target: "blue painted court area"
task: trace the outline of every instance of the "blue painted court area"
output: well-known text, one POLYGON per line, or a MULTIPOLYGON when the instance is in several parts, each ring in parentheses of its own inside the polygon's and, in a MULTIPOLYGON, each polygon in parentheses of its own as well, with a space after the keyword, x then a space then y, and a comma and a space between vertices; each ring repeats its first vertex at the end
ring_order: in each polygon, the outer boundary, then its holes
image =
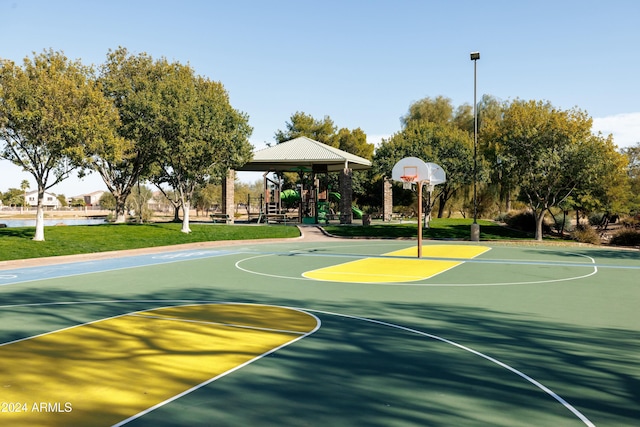
POLYGON ((4 286, 40 280, 51 279, 79 275, 155 265, 176 262, 230 255, 237 252, 228 250, 186 250, 179 251, 120 257, 97 260, 65 263, 34 267, 5 270, 0 270, 0 286, 4 286))

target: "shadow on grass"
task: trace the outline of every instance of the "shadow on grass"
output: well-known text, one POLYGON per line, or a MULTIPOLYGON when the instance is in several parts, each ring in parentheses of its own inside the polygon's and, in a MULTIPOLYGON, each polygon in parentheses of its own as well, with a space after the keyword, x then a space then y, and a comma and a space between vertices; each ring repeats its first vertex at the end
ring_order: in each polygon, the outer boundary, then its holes
MULTIPOLYGON (((568 409, 524 379, 485 358, 434 338, 442 337, 493 357, 541 382, 573 405, 597 425, 633 425, 640 417, 640 371, 638 360, 640 349, 637 333, 627 330, 558 324, 517 314, 477 308, 424 303, 408 304, 346 300, 340 303, 268 297, 247 292, 215 289, 184 289, 135 295, 135 301, 114 302, 115 295, 41 289, 3 292, 1 342, 133 311, 171 305, 174 300, 203 301, 228 301, 298 307, 325 311, 330 313, 313 312, 322 320, 322 328, 314 334, 156 410, 129 424, 135 426, 275 425, 359 425, 376 426, 403 425, 455 426, 584 425, 568 409), (337 315, 341 313, 375 313, 376 319, 431 334, 427 336, 408 330, 337 315), (55 301, 60 305, 36 305, 55 301), (83 300, 87 304, 67 304, 83 300)), ((120 331, 126 337, 130 331, 120 331)))
POLYGON ((9 237, 23 239, 32 239, 35 234, 35 227, 19 227, 17 228, 4 228, 0 229, 0 237, 9 237))

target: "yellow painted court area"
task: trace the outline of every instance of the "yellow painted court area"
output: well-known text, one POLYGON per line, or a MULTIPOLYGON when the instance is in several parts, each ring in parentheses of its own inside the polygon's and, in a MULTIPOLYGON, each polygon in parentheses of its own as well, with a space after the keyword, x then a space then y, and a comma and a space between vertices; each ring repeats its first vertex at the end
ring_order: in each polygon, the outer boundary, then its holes
POLYGON ((15 426, 82 426, 113 425, 165 401, 314 331, 318 327, 317 318, 306 313, 281 307, 235 304, 206 304, 157 309, 111 318, 5 345, 0 347, 0 389, 2 402, 11 402, 0 415, 0 425, 15 426))
POLYGON ((464 263, 458 259, 471 259, 489 250, 489 247, 468 245, 430 245, 422 247, 422 258, 417 258, 417 247, 413 247, 383 254, 385 257, 366 258, 310 271, 303 273, 304 277, 317 280, 358 283, 397 283, 424 280, 464 263), (431 258, 454 258, 457 260, 439 260, 431 258))

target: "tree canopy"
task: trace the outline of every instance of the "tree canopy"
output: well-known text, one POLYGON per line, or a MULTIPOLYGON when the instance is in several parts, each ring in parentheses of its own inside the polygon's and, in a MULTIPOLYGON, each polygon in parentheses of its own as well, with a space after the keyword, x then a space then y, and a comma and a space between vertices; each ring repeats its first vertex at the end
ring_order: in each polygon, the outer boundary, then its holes
POLYGON ((470 185, 473 179, 473 140, 468 130, 469 122, 473 130, 473 118, 470 107, 466 104, 455 109, 449 98, 439 96, 434 99, 427 97, 411 104, 407 113, 401 120, 403 128, 379 146, 374 156, 374 169, 382 176, 390 177, 392 168, 396 162, 405 157, 417 157, 426 162, 432 162, 441 166, 447 174, 447 182, 435 188, 434 195, 438 202, 438 217, 442 217, 447 204, 451 199, 470 185))
POLYGON ((291 117, 289 122, 286 122, 286 130, 277 130, 274 136, 277 143, 281 143, 301 136, 305 136, 317 141, 334 147, 333 138, 337 128, 329 116, 325 116, 322 120, 316 119, 314 117, 303 112, 296 112, 291 117))
POLYGON ((183 232, 189 233, 189 214, 192 197, 197 186, 206 184, 211 177, 218 178, 224 176, 229 169, 237 168, 251 159, 253 147, 249 144, 248 139, 252 131, 246 115, 232 108, 229 102, 228 95, 221 84, 196 75, 190 67, 175 63, 169 66, 161 82, 159 94, 159 114, 161 118, 156 125, 156 135, 160 143, 156 169, 148 176, 156 185, 168 184, 178 193, 183 211, 183 232))
MULTIPOLYGON (((44 240, 42 200, 45 191, 68 177, 74 170, 81 176, 89 170, 98 171, 114 198, 117 221, 124 222, 127 197, 142 180, 173 189, 175 207, 184 209, 183 232, 189 232, 189 209, 196 190, 222 178, 230 168, 237 168, 251 159, 253 149, 248 140, 252 131, 247 114, 234 109, 222 84, 197 74, 190 66, 143 54, 133 55, 122 47, 110 52, 98 72, 51 49, 24 59, 22 66, 0 59, 0 155, 34 176, 39 202, 34 240, 44 240)), ((338 128, 328 115, 320 119, 299 111, 293 114, 284 129, 274 133, 277 144, 303 135, 374 162, 374 171, 354 173, 353 186, 355 197, 372 200, 381 176, 389 176, 392 167, 401 157, 414 156, 443 166, 449 181, 436 189, 440 217, 446 207, 467 199, 474 175, 488 199, 506 201, 507 211, 513 193, 535 213, 537 239, 541 239, 544 213, 554 207, 579 211, 636 212, 640 209, 638 190, 638 146, 618 151, 611 136, 591 133, 592 119, 580 109, 560 110, 546 101, 516 100, 502 103, 485 94, 478 104, 480 131, 477 149, 478 170, 474 172, 474 116, 468 103, 455 108, 446 96, 428 97, 411 104, 401 120, 401 129, 375 148, 361 128, 338 128)), ((336 187, 334 177, 326 177, 325 188, 336 187)), ((10 204, 19 204, 12 192, 10 204)))
POLYGON ((145 53, 136 55, 130 54, 124 47, 113 51, 109 51, 106 62, 101 66, 99 79, 105 96, 113 103, 119 115, 120 121, 117 131, 119 138, 116 144, 108 146, 97 146, 93 148, 92 168, 98 172, 115 199, 116 222, 125 222, 126 201, 134 186, 141 178, 149 174, 159 152, 159 144, 157 124, 160 119, 160 106, 159 85, 168 66, 167 61, 163 59, 156 61, 145 53))
POLYGON ((438 212, 438 217, 442 217, 446 204, 456 193, 472 183, 473 175, 473 141, 468 133, 453 126, 424 121, 410 121, 405 128, 388 139, 383 141, 376 151, 374 158, 374 167, 380 175, 390 177, 393 166, 401 159, 405 157, 417 157, 426 162, 432 162, 441 166, 447 174, 447 182, 435 188, 434 195, 439 201, 438 212))
POLYGON ((0 148, 0 157, 10 161, 32 175, 37 185, 38 197, 35 240, 44 240, 44 215, 42 201, 45 191, 65 179, 77 168, 81 173, 87 163, 86 148, 98 145, 108 147, 116 141, 114 128, 118 121, 118 115, 112 104, 103 96, 99 86, 95 81, 92 69, 83 65, 78 61, 72 61, 66 58, 63 53, 49 50, 30 58, 25 58, 22 67, 8 60, 0 61, 0 141, 5 142, 0 148))
POLYGON ((545 211, 564 202, 568 197, 596 187, 590 185, 603 171, 602 165, 612 166, 616 164, 616 154, 611 140, 592 135, 591 130, 591 118, 583 111, 578 109, 562 110, 555 108, 548 102, 515 100, 505 107, 502 119, 498 125, 498 131, 495 135, 497 154, 512 170, 517 176, 521 200, 527 203, 536 218, 536 240, 542 240, 542 225, 545 211))

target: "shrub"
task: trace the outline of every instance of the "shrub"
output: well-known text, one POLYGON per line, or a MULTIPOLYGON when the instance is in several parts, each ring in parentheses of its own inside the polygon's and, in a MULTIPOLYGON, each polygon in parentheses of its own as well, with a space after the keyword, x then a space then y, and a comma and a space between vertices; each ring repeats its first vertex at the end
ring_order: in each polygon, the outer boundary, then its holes
MULTIPOLYGON (((510 212, 505 216, 504 220, 507 225, 512 228, 523 231, 528 232, 535 232, 536 227, 534 214, 530 211, 520 211, 516 212, 510 212)), ((543 233, 549 233, 551 230, 550 226, 545 222, 543 222, 543 233)))
POLYGON ((569 217, 562 212, 560 212, 552 215, 553 223, 553 227, 558 233, 563 232, 573 232, 573 226, 569 217))
POLYGON ((600 244, 600 238, 597 232, 592 227, 588 225, 581 224, 576 226, 574 230, 571 234, 572 239, 578 242, 584 243, 595 244, 600 244))
POLYGON ((495 221, 498 222, 506 223, 508 221, 506 221, 509 214, 507 213, 500 213, 495 217, 495 221))
POLYGON ((640 221, 637 217, 627 216, 629 217, 621 218, 620 223, 626 228, 636 228, 640 227, 640 221))
POLYGON ((631 246, 635 247, 640 246, 640 231, 632 229, 621 229, 614 234, 610 241, 610 245, 621 246, 631 246))
POLYGON ((605 214, 601 212, 593 212, 595 213, 590 213, 588 216, 588 221, 590 225, 595 226, 599 226, 603 224, 603 221, 605 214))

